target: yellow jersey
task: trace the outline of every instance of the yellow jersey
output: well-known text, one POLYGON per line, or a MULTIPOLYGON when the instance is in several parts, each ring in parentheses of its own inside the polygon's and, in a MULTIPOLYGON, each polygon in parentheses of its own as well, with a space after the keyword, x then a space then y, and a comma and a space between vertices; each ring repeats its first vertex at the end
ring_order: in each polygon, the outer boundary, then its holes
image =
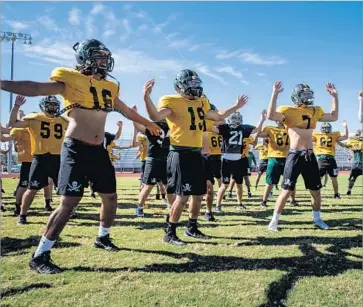
POLYGON ((313 132, 314 144, 314 153, 317 155, 328 155, 335 156, 335 152, 337 139, 341 136, 340 132, 324 133, 313 132))
MULTIPOLYGON (((65 90, 61 95, 63 99, 65 108, 78 103, 81 107, 89 109, 106 110, 114 107, 114 99, 119 95, 119 87, 114 83, 106 79, 97 80, 90 75, 85 75, 74 69, 60 67, 53 70, 51 74, 50 80, 65 83, 65 90)), ((71 112, 71 108, 67 113, 71 112)))
POLYGON ((363 150, 363 142, 360 140, 356 138, 352 137, 351 139, 350 137, 346 144, 348 147, 349 148, 353 150, 363 150))
POLYGON ((160 98, 157 109, 168 108, 172 110, 172 115, 166 118, 170 131, 170 145, 178 147, 202 148, 202 137, 203 133, 206 129, 205 113, 207 113, 210 109, 209 99, 205 98, 198 98, 194 100, 188 100, 179 95, 168 95, 160 98))
POLYGON ((44 113, 40 112, 41 113, 36 113, 28 114, 21 119, 26 122, 30 133, 31 149, 31 155, 39 155, 48 153, 56 155, 59 155, 61 151, 61 147, 68 124, 68 121, 63 117, 47 117, 44 113))
POLYGON ((284 114, 285 118, 283 122, 286 128, 292 128, 311 129, 315 129, 317 123, 321 118, 324 113, 323 109, 318 106, 304 106, 300 107, 288 106, 282 106, 277 109, 277 112, 284 114))
POLYGON ((222 154, 221 150, 223 143, 223 137, 220 135, 216 133, 212 132, 208 132, 209 138, 209 142, 210 154, 213 155, 220 155, 222 154))
POLYGON ((260 160, 264 160, 268 159, 268 147, 265 145, 260 145, 262 144, 258 145, 257 144, 256 149, 257 149, 259 154, 259 158, 260 160))
POLYGON ((112 162, 117 159, 118 159, 118 156, 113 154, 113 149, 116 145, 114 141, 112 141, 107 147, 106 149, 108 153, 109 157, 111 161, 112 162))
POLYGON ((138 135, 137 137, 137 141, 141 143, 140 145, 141 149, 139 152, 140 152, 140 159, 141 161, 145 161, 147 157, 148 152, 148 148, 149 142, 146 136, 144 135, 138 135))
POLYGON ((289 150, 289 137, 286 129, 271 126, 268 126, 264 127, 263 132, 267 133, 268 135, 269 140, 268 147, 268 158, 286 158, 287 155, 289 150))
POLYGON ((15 137, 16 145, 15 149, 18 154, 18 162, 31 162, 33 157, 32 158, 31 149, 31 142, 29 130, 28 128, 12 128, 10 132, 11 136, 15 137))
POLYGON ((247 137, 249 138, 245 138, 243 139, 242 152, 242 157, 247 157, 249 153, 250 149, 250 145, 254 143, 255 139, 251 136, 247 137))

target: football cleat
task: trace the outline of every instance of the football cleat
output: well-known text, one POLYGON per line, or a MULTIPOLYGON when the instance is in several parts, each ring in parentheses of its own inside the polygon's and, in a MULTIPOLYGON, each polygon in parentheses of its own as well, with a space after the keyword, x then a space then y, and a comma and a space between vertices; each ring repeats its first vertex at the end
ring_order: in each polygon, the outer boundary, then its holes
POLYGON ((221 208, 221 206, 216 206, 215 211, 215 213, 220 214, 224 214, 224 213, 221 208))
POLYGON ((27 220, 27 216, 25 215, 20 215, 18 216, 18 220, 17 224, 19 225, 23 225, 28 224, 27 220))
POLYGON ((113 251, 115 252, 120 251, 120 248, 113 244, 109 236, 109 234, 106 235, 101 237, 97 237, 95 242, 94 243, 94 247, 103 249, 107 251, 113 251))
POLYGON ((271 221, 268 226, 268 230, 271 232, 278 232, 278 223, 274 222, 271 221))
POLYGON ((137 217, 143 217, 144 215, 143 208, 138 207, 135 209, 135 213, 137 217))
POLYGON ((62 269, 55 264, 51 259, 50 255, 51 251, 47 251, 36 257, 34 257, 34 253, 29 263, 29 265, 31 269, 36 271, 40 274, 54 274, 61 273, 62 269))
POLYGON ((214 217, 212 212, 205 212, 204 217, 206 221, 214 222, 216 220, 215 217, 214 217))
POLYGON ((329 229, 329 226, 321 219, 317 220, 314 220, 313 222, 315 226, 323 230, 325 230, 329 229))
POLYGON ((171 232, 168 232, 164 235, 163 240, 164 242, 170 244, 179 246, 183 246, 186 245, 186 242, 181 241, 176 234, 175 234, 171 232))
POLYGON ((210 239, 210 237, 204 234, 196 227, 192 228, 187 228, 184 234, 186 235, 184 236, 191 237, 201 239, 208 240, 206 239, 210 239))

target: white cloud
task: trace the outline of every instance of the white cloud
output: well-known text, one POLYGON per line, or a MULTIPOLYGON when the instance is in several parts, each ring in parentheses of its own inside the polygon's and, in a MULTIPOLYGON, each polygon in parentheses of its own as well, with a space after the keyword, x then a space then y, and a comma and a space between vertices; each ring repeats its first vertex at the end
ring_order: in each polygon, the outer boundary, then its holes
POLYGON ((148 25, 146 24, 142 24, 138 26, 138 30, 140 31, 144 31, 148 29, 148 25))
POLYGON ((190 45, 190 41, 187 39, 182 39, 180 40, 176 40, 171 42, 170 47, 175 48, 182 48, 187 46, 190 45))
POLYGON ((256 53, 244 52, 245 53, 241 53, 238 57, 242 59, 245 63, 260 65, 264 65, 268 66, 273 65, 279 65, 287 63, 287 61, 281 57, 279 56, 275 56, 263 57, 256 53))
POLYGON ((171 40, 173 38, 181 34, 178 32, 174 32, 172 33, 167 35, 166 37, 171 40))
POLYGON ((219 81, 223 84, 227 84, 227 82, 221 77, 211 72, 208 66, 199 64, 197 64, 197 70, 203 74, 209 77, 219 81))
POLYGON ((231 75, 235 77, 240 80, 240 82, 244 84, 244 85, 248 85, 249 83, 244 78, 243 74, 235 69, 234 67, 230 66, 224 66, 222 67, 217 67, 216 70, 217 72, 222 73, 226 73, 231 75))
POLYGON ((147 17, 149 15, 144 11, 139 11, 135 13, 135 17, 141 19, 143 19, 147 17))
POLYGON ((177 13, 174 13, 170 14, 164 22, 160 23, 155 25, 155 28, 158 28, 158 31, 157 29, 153 30, 156 32, 160 31, 164 28, 171 22, 177 19, 177 18, 179 14, 177 13))
POLYGON ((216 56, 217 59, 228 59, 234 57, 236 57, 239 53, 240 55, 240 51, 239 50, 235 51, 229 52, 225 50, 221 50, 216 56))
POLYGON ((86 19, 85 25, 86 35, 88 37, 93 37, 96 31, 96 27, 94 25, 94 20, 91 14, 90 13, 86 19))
POLYGON ((105 7, 103 4, 96 3, 98 4, 94 4, 93 7, 92 11, 91 12, 92 15, 96 15, 104 11, 105 7))
POLYGON ((192 52, 205 48, 209 48, 215 45, 216 44, 210 43, 204 43, 202 44, 197 44, 191 45, 188 49, 188 51, 192 52))
POLYGON ((46 15, 44 16, 37 17, 39 18, 36 20, 48 30, 59 31, 59 29, 55 21, 55 20, 50 17, 46 15))
POLYGON ((29 24, 28 24, 24 22, 13 20, 6 20, 6 23, 14 30, 23 30, 29 27, 29 24))
POLYGON ((131 11, 132 7, 132 5, 130 4, 125 4, 123 7, 124 10, 127 11, 131 11))
POLYGON ((265 77, 266 75, 266 74, 261 72, 257 72, 256 75, 261 77, 265 77))
POLYGON ((115 31, 111 30, 105 30, 103 34, 103 36, 107 37, 106 38, 115 34, 115 31))
POLYGON ((119 49, 112 53, 115 59, 116 66, 115 64, 115 71, 121 72, 136 73, 146 72, 157 73, 173 72, 174 73, 183 68, 182 63, 172 59, 158 59, 151 56, 141 51, 136 51, 128 49, 119 49))
POLYGON ((75 25, 76 26, 80 24, 81 15, 80 17, 81 11, 79 9, 75 8, 73 8, 73 9, 69 11, 68 16, 68 20, 71 25, 75 25))

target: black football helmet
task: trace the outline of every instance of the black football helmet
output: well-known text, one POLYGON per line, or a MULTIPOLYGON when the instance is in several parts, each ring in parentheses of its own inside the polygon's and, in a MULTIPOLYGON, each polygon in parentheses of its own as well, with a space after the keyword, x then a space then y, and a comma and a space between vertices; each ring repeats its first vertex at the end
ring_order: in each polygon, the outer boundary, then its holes
POLYGON ((39 104, 39 106, 42 112, 45 112, 52 115, 56 115, 60 110, 60 101, 55 97, 57 96, 47 96, 41 100, 39 104))
POLYGON ((314 93, 307 84, 299 84, 294 87, 294 88, 291 94, 291 98, 294 103, 298 105, 313 105, 314 101, 314 93))
POLYGON ((330 123, 326 122, 324 122, 321 126, 321 132, 324 133, 331 133, 332 131, 332 127, 330 123))
POLYGON ((73 49, 75 50, 77 63, 86 70, 92 69, 96 69, 96 72, 102 75, 106 75, 107 72, 111 72, 114 67, 114 60, 111 52, 104 44, 99 41, 95 39, 88 39, 78 43, 74 44, 73 49), (97 60, 101 60, 104 59, 103 63, 97 64, 97 60))
POLYGON ((196 97, 202 97, 203 93, 202 81, 198 76, 196 72, 188 69, 184 69, 177 74, 174 83, 174 87, 177 92, 178 93, 183 96, 186 95, 196 97))
POLYGON ((243 116, 238 112, 233 112, 227 119, 227 124, 231 126, 235 126, 235 127, 239 126, 243 124, 243 116))

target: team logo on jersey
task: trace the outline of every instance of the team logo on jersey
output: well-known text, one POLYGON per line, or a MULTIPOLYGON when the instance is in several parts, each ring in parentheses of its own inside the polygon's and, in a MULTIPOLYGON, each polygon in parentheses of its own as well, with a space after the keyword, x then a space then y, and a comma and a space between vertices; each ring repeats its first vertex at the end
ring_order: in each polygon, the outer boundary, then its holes
POLYGON ((39 182, 35 180, 36 181, 31 181, 30 183, 31 187, 39 187, 40 182, 39 184, 39 182))
POLYGON ((70 185, 68 182, 68 191, 73 192, 79 192, 80 190, 80 186, 81 188, 82 184, 79 184, 79 186, 77 181, 73 181, 70 185))
POLYGON ((230 178, 229 177, 225 177, 224 180, 224 182, 229 182, 230 180, 230 178))
POLYGON ((339 172, 339 169, 333 169, 333 172, 334 176, 337 176, 339 172))
POLYGON ((186 184, 182 186, 182 191, 185 192, 191 192, 191 188, 192 186, 188 183, 186 183, 186 184))
POLYGON ((151 183, 156 183, 156 178, 152 178, 151 181, 151 183))
POLYGON ((28 181, 26 180, 25 180, 21 182, 21 185, 25 186, 28 185, 28 181))

